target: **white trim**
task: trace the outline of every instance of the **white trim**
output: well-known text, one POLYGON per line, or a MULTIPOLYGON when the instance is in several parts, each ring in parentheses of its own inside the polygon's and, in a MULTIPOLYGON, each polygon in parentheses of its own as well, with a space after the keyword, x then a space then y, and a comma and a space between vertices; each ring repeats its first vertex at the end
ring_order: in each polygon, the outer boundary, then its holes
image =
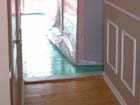
POLYGON ((107 19, 107 62, 112 69, 117 75, 118 73, 118 35, 119 29, 118 25, 117 25, 109 19, 107 19), (109 60, 109 45, 110 45, 109 41, 110 33, 109 35, 110 29, 110 23, 114 28, 115 26, 116 32, 116 57, 115 58, 116 62, 115 67, 113 66, 109 60))
POLYGON ((9 77, 10 81, 12 78, 12 73, 13 72, 9 71, 9 77))
POLYGON ((140 22, 140 17, 134 14, 133 14, 126 10, 110 2, 105 0, 104 3, 118 10, 123 13, 136 20, 140 22))
POLYGON ((112 91, 116 98, 117 98, 121 105, 127 105, 127 104, 119 92, 113 84, 112 82, 104 72, 103 77, 104 75, 104 79, 107 84, 112 91))
POLYGON ((121 51, 122 49, 121 54, 121 80, 127 88, 131 93, 134 97, 135 96, 136 90, 135 91, 136 85, 136 43, 137 43, 135 38, 133 37, 123 30, 122 31, 122 47, 121 51), (124 79, 123 75, 124 73, 124 69, 123 71, 124 67, 124 37, 127 37, 133 41, 133 78, 132 89, 124 79))

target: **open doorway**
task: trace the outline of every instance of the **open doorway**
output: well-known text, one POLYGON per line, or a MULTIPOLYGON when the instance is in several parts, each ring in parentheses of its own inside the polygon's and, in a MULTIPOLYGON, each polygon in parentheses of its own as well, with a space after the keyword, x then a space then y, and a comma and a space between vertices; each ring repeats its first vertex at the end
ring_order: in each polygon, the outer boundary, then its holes
MULTIPOLYGON (((71 7, 76 5, 70 5, 74 3, 69 2, 69 6, 67 3, 68 9, 68 13, 71 15, 67 15, 70 19, 67 19, 67 23, 65 20, 64 22, 64 26, 62 20, 63 20, 63 10, 63 5, 62 0, 22 0, 21 5, 22 3, 22 9, 21 7, 22 13, 21 17, 22 23, 22 34, 23 44, 22 42, 23 48, 23 70, 24 80, 27 82, 39 81, 48 79, 48 78, 53 76, 53 77, 72 74, 86 73, 98 71, 102 71, 103 66, 102 68, 101 66, 87 65, 82 66, 74 65, 64 56, 54 44, 49 40, 47 39, 55 38, 54 35, 56 34, 61 37, 61 36, 63 36, 62 24, 64 27, 67 24, 68 27, 65 27, 72 32, 71 28, 74 24, 75 28, 77 26, 73 23, 71 27, 71 18, 73 20, 72 16, 76 16, 71 11, 69 8, 72 8, 72 10, 76 10, 71 7)), ((60 42, 59 38, 58 38, 56 42, 60 42)), ((74 40, 70 41, 74 43, 74 40)), ((74 13, 76 13, 77 14, 78 13, 74 11, 74 13)))
POLYGON ((61 6, 60 8, 61 3, 60 0, 22 0, 21 3, 21 13, 22 11, 21 20, 22 33, 23 57, 23 73, 25 81, 28 80, 26 81, 33 79, 42 77, 51 76, 55 74, 56 73, 52 67, 57 64, 53 64, 57 61, 52 61, 55 59, 59 59, 60 55, 59 53, 49 41, 47 38, 47 36, 50 32, 53 26, 53 28, 56 28, 61 34, 61 25, 62 25, 61 21, 61 17, 57 16, 59 15, 57 14, 61 12, 61 6))

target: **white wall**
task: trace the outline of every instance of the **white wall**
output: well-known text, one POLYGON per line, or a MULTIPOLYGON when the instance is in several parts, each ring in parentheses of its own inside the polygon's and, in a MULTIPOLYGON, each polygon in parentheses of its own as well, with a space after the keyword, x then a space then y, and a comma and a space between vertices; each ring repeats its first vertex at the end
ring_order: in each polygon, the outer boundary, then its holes
POLYGON ((10 95, 9 80, 9 64, 8 49, 8 30, 7 25, 8 27, 7 22, 7 0, 0 0, 0 105, 10 105, 10 95))

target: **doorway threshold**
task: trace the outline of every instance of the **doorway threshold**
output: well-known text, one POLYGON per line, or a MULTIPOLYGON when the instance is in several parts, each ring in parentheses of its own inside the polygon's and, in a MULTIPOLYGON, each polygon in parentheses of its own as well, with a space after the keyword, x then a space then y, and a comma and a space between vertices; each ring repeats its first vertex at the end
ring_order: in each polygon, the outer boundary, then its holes
POLYGON ((59 82, 72 81, 76 79, 77 81, 79 79, 80 80, 81 79, 90 77, 95 76, 102 76, 103 75, 103 71, 98 71, 100 72, 91 72, 85 73, 71 74, 62 75, 48 76, 41 77, 31 78, 26 78, 24 79, 25 83, 25 85, 32 84, 49 83, 59 82))

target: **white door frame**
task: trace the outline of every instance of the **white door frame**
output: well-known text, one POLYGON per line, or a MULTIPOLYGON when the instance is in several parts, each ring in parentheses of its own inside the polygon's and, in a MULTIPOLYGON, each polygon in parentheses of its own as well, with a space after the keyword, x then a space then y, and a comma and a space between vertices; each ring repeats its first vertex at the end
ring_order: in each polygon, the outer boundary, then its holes
POLYGON ((7 22, 8 24, 7 13, 7 0, 0 0, 0 104, 3 105, 11 105, 10 98, 10 86, 9 71, 9 49, 8 45, 9 47, 8 42, 8 26, 7 22))

